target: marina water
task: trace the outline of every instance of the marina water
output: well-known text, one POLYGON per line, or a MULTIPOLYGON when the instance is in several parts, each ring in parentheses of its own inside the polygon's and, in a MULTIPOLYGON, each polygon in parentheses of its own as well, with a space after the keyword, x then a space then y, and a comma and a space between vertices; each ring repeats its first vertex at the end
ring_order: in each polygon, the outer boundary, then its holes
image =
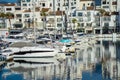
POLYGON ((119 40, 114 42, 115 41, 109 40, 101 40, 103 39, 99 40, 94 44, 88 44, 88 46, 82 46, 85 48, 80 47, 80 50, 76 50, 76 53, 70 54, 72 55, 67 55, 67 58, 63 61, 59 61, 55 59, 51 58, 43 59, 45 58, 33 59, 23 59, 23 60, 21 59, 13 61, 8 62, 2 65, 1 64, 0 73, 0 80, 120 80, 120 42, 119 40), (50 62, 47 62, 48 61, 50 62))

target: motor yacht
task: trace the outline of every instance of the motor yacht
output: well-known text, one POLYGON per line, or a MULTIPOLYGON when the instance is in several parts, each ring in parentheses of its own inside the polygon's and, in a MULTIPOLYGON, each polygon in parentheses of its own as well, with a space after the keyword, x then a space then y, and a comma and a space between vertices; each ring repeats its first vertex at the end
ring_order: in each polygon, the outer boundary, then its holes
MULTIPOLYGON (((43 44, 42 46, 34 44, 35 43, 25 42, 16 42, 12 44, 8 47, 10 48, 6 48, 5 50, 9 50, 7 54, 7 56, 9 52, 9 54, 13 54, 13 57, 16 58, 44 58, 53 57, 60 51, 53 48, 45 47, 43 44)), ((4 51, 3 54, 6 54, 4 51)))
POLYGON ((13 55, 14 53, 19 51, 19 49, 17 48, 8 48, 1 50, 1 54, 7 59, 5 60, 9 60, 13 59, 13 55))
POLYGON ((19 52, 14 53, 14 58, 44 58, 53 57, 59 52, 57 50, 50 48, 42 48, 38 46, 34 47, 26 47, 20 48, 19 52))

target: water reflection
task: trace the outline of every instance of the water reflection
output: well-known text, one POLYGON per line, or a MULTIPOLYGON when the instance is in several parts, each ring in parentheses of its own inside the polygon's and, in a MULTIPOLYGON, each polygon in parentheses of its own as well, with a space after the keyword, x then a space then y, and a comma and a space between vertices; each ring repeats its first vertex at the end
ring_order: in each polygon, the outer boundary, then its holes
POLYGON ((90 45, 84 48, 84 49, 82 48, 75 53, 75 55, 69 56, 67 56, 66 60, 62 62, 60 62, 53 58, 49 59, 45 59, 41 58, 37 59, 16 59, 15 61, 7 63, 5 67, 2 70, 0 74, 1 78, 4 80, 25 80, 120 80, 120 67, 119 69, 120 63, 120 41, 112 42, 114 41, 106 41, 100 40, 95 44, 88 44, 90 45), (10 70, 6 72, 4 70, 10 70))

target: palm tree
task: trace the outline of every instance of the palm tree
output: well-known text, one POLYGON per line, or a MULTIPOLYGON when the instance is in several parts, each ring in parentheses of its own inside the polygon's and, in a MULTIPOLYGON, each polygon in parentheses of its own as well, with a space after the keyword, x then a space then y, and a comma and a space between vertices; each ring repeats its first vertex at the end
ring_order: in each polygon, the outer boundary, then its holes
POLYGON ((4 26, 3 26, 5 29, 5 13, 1 12, 0 13, 0 17, 4 23, 3 22, 4 26))
POLYGON ((80 23, 77 23, 77 28, 80 28, 80 23))
POLYGON ((14 18, 14 14, 9 12, 8 13, 7 12, 5 16, 8 20, 9 19, 10 28, 12 28, 11 25, 11 19, 14 18))
POLYGON ((102 24, 101 20, 102 22, 102 18, 105 14, 107 12, 103 9, 101 9, 99 10, 100 14, 100 19, 101 17, 100 21, 101 27, 100 25, 101 29, 100 33, 102 34, 103 33, 102 28, 102 24))
POLYGON ((75 27, 75 23, 78 21, 74 18, 73 17, 72 22, 74 25, 74 29, 77 29, 75 27))
POLYGON ((106 12, 104 9, 99 9, 99 11, 102 17, 103 16, 104 16, 106 12))
POLYGON ((47 14, 43 11, 41 12, 41 16, 43 16, 42 21, 43 19, 43 27, 46 28, 45 21, 46 23, 46 18, 47 14))
POLYGON ((80 23, 77 23, 77 30, 79 33, 80 29, 80 23))

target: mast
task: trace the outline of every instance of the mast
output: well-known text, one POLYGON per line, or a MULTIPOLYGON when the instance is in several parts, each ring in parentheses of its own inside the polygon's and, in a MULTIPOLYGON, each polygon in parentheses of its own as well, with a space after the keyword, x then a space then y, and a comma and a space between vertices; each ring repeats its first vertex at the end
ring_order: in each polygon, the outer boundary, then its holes
POLYGON ((34 43, 36 43, 36 35, 35 22, 35 2, 36 1, 32 0, 33 8, 33 22, 34 34, 34 43))
POLYGON ((56 40, 56 29, 57 31, 56 22, 56 14, 55 5, 55 3, 56 5, 55 0, 53 0, 53 7, 54 19, 54 26, 55 30, 54 31, 54 36, 56 40))

